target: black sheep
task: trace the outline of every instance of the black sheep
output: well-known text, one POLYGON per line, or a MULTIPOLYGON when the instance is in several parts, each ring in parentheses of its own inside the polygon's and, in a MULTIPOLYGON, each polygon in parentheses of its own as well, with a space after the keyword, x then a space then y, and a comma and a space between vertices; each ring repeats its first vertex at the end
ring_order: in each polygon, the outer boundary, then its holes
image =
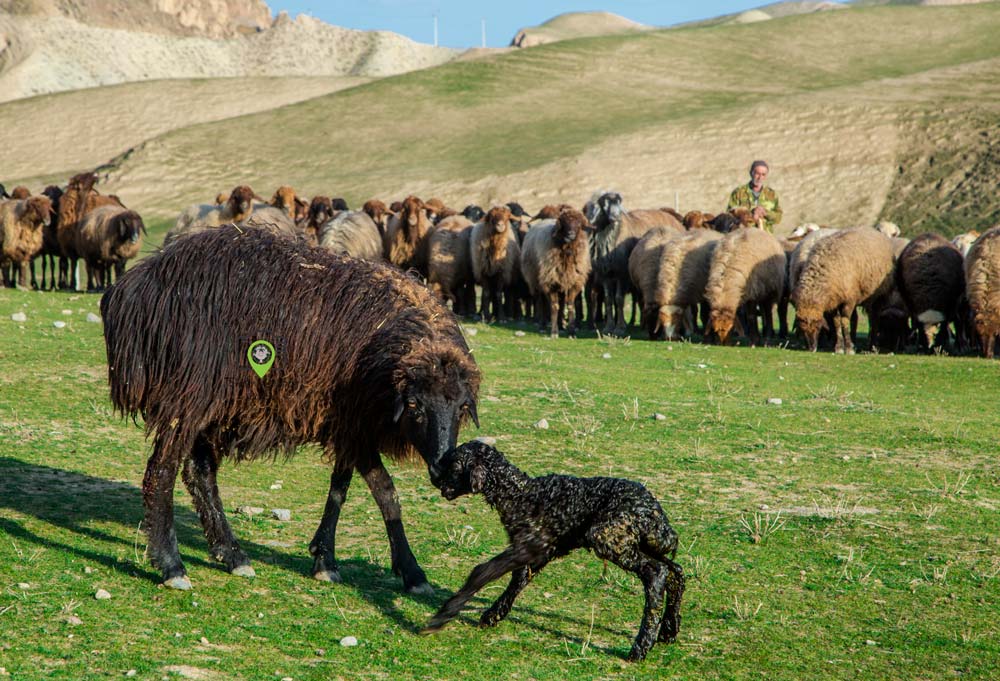
POLYGON ((173 490, 178 470, 192 495, 213 555, 235 574, 252 576, 248 558, 233 538, 218 492, 216 476, 222 457, 246 460, 292 453, 301 443, 318 442, 333 465, 330 488, 321 523, 310 545, 316 579, 341 581, 333 553, 337 523, 354 470, 361 474, 381 509, 390 542, 392 567, 410 591, 430 592, 430 587, 409 546, 403 528, 398 496, 379 452, 398 459, 419 453, 434 480, 440 475, 439 458, 455 445, 460 424, 475 419, 479 374, 454 317, 422 285, 393 268, 333 254, 265 231, 228 225, 188 235, 130 269, 101 299, 112 402, 124 415, 144 417, 147 433, 155 432, 155 440, 142 485, 149 556, 169 587, 191 588, 178 551, 173 521, 173 490), (273 368, 263 378, 254 373, 247 357, 249 345, 263 338, 274 345, 273 368))
POLYGON ((442 606, 423 631, 429 633, 439 629, 458 614, 464 604, 487 584, 512 571, 512 578, 506 590, 480 618, 481 626, 494 626, 507 616, 517 595, 547 563, 577 548, 586 548, 639 577, 645 588, 645 605, 642 624, 627 659, 636 661, 644 658, 656 640, 669 643, 676 639, 680 624, 680 605, 684 587, 683 571, 672 559, 678 547, 678 538, 657 501, 642 484, 623 479, 605 477, 583 478, 553 474, 533 479, 508 462, 498 450, 473 440, 444 455, 442 478, 435 483, 449 501, 465 494, 482 493, 488 504, 498 511, 511 545, 497 556, 475 568, 461 589, 442 606))

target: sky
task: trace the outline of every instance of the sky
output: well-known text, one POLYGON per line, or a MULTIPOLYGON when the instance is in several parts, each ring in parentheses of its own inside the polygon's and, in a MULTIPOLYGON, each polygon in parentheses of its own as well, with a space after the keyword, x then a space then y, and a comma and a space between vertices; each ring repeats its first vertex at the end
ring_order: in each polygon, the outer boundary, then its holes
POLYGON ((294 16, 303 12, 337 26, 366 30, 390 30, 422 43, 433 43, 433 17, 437 15, 439 44, 446 47, 463 48, 480 46, 482 34, 482 20, 486 20, 486 44, 490 47, 505 47, 520 28, 536 25, 562 13, 581 11, 608 11, 647 25, 666 26, 741 11, 766 4, 769 0, 704 0, 690 1, 668 0, 606 0, 599 5, 582 0, 571 2, 552 0, 506 0, 499 2, 473 2, 459 0, 268 0, 268 5, 275 14, 283 10, 294 16))

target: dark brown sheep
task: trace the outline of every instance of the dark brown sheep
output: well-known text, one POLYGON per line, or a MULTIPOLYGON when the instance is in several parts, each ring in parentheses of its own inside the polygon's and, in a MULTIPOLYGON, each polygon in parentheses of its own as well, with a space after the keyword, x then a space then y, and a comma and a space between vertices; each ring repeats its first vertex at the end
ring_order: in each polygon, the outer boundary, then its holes
POLYGON ((31 198, 31 192, 27 187, 23 186, 16 186, 11 193, 11 198, 15 200, 25 200, 31 198))
POLYGON ((452 307, 456 314, 473 314, 475 307, 475 293, 473 276, 470 261, 470 240, 473 224, 461 215, 446 217, 436 227, 429 240, 428 274, 428 284, 433 293, 443 301, 451 301, 452 307))
POLYGON ((191 588, 178 549, 173 523, 173 488, 179 470, 195 502, 212 554, 236 575, 253 576, 248 558, 235 541, 218 494, 216 473, 224 456, 240 461, 291 455, 299 445, 318 442, 333 465, 331 484, 322 520, 310 546, 314 578, 340 582, 334 551, 337 522, 355 469, 363 476, 382 512, 390 542, 392 567, 409 591, 430 592, 429 585, 408 544, 402 524, 398 496, 379 454, 402 460, 417 454, 425 460, 432 481, 441 478, 440 457, 456 444, 459 427, 467 420, 477 421, 476 400, 480 376, 456 320, 426 288, 392 267, 336 255, 263 230, 224 226, 190 235, 136 264, 101 300, 112 403, 125 416, 144 418, 147 435, 156 433, 142 486, 149 556, 169 587, 191 588), (252 370, 247 349, 260 338, 273 344, 273 367, 262 379, 252 370))
POLYGON ((120 206, 101 206, 89 212, 82 221, 77 237, 76 251, 87 265, 87 291, 102 291, 110 284, 112 268, 117 278, 121 277, 124 272, 126 262, 137 255, 142 245, 142 236, 146 230, 141 217, 135 212, 120 206))
POLYGON ((32 285, 41 290, 53 290, 66 284, 57 277, 56 259, 59 258, 61 269, 64 273, 68 266, 61 264, 64 259, 58 241, 58 220, 60 203, 63 195, 62 189, 54 185, 50 185, 43 190, 42 195, 48 197, 52 205, 51 219, 43 227, 43 243, 41 252, 42 274, 40 283, 36 283, 35 277, 34 260, 31 264, 32 285), (48 278, 45 274, 48 269, 48 278))
POLYGON ((57 230, 57 238, 60 249, 67 259, 68 269, 65 279, 67 287, 74 290, 77 288, 76 272, 79 255, 76 249, 79 231, 86 214, 99 206, 122 206, 121 201, 115 195, 103 196, 94 188, 98 179, 96 173, 82 173, 71 178, 67 190, 60 201, 57 230))
POLYGON ((324 196, 314 196, 309 207, 307 219, 303 228, 304 237, 307 243, 312 246, 317 246, 319 243, 319 232, 323 225, 335 216, 336 212, 332 205, 331 198, 324 196))
POLYGON ((960 334, 962 329, 959 317, 959 302, 965 291, 964 258, 956 246, 940 235, 928 233, 918 236, 905 246, 897 259, 895 273, 896 285, 905 303, 910 315, 922 325, 928 349, 936 346, 939 329, 946 338, 949 323, 954 322, 960 334))
POLYGON ((370 216, 375 223, 380 233, 384 236, 387 222, 391 214, 385 203, 379 200, 373 199, 365 202, 361 210, 370 216))

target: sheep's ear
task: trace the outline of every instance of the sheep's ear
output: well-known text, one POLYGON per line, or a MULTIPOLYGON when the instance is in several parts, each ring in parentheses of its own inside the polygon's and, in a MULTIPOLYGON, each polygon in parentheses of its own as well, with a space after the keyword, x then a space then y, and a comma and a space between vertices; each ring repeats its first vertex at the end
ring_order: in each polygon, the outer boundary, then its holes
POLYGON ((734 316, 734 328, 740 336, 744 336, 748 336, 747 335, 738 315, 734 316))
POLYGON ((478 430, 480 428, 480 424, 477 411, 477 406, 474 400, 468 403, 468 410, 473 422, 478 430))
POLYGON ((477 493, 482 492, 485 487, 486 481, 486 467, 480 463, 478 463, 473 465, 470 471, 470 486, 473 493, 477 493))
POLYGON ((402 395, 397 395, 395 401, 394 410, 393 423, 398 423, 401 417, 404 410, 405 405, 405 401, 402 395))

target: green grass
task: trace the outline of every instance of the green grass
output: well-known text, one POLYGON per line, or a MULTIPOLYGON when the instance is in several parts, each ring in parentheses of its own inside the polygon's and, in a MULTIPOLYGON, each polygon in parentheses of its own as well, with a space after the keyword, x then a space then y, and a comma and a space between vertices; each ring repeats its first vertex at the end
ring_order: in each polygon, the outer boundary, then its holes
MULTIPOLYGON (((144 556, 140 483, 148 450, 139 428, 112 415, 108 401, 101 326, 84 322, 97 296, 0 291, 0 592, 0 665, 16 678, 120 677, 133 668, 139 677, 268 678, 638 678, 997 678, 1000 650, 994 622, 1000 601, 1000 476, 996 464, 995 397, 1000 386, 997 364, 963 357, 809 354, 798 350, 733 348, 588 338, 555 341, 510 327, 473 325, 472 347, 484 374, 479 408, 483 429, 526 472, 624 476, 644 482, 661 501, 682 539, 678 559, 689 577, 678 644, 656 647, 641 666, 622 662, 641 617, 641 589, 635 580, 582 551, 551 564, 521 596, 509 619, 493 630, 478 630, 472 610, 434 637, 420 637, 415 632, 475 566, 505 545, 502 527, 480 497, 445 502, 418 465, 392 465, 410 540, 437 593, 427 598, 406 596, 392 573, 380 515, 363 484, 355 480, 341 523, 337 549, 346 583, 335 586, 312 581, 307 546, 322 511, 329 471, 311 447, 289 461, 223 467, 221 493, 236 533, 258 569, 253 582, 229 576, 211 561, 188 495, 179 486, 176 496, 180 547, 196 589, 186 594, 163 589, 144 556), (290 522, 235 514, 241 505, 292 509, 290 522), (349 634, 360 640, 356 649, 338 645, 349 634), (544 416, 552 427, 542 432, 531 425, 544 416), (28 314, 23 325, 9 320, 15 310, 28 314), (112 593, 108 601, 94 600, 99 587, 112 593)), ((474 602, 478 611, 502 589, 498 583, 474 602)))

